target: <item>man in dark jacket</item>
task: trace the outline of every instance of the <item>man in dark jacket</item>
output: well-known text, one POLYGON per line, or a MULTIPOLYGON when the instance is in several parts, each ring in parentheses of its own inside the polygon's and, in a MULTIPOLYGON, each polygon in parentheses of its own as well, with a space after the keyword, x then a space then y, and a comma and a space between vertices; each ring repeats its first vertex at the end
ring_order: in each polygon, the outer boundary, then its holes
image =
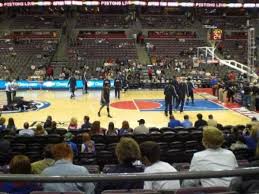
POLYGON ((71 77, 69 79, 68 84, 70 88, 71 95, 70 98, 73 99, 71 98, 75 97, 76 83, 76 79, 74 75, 75 74, 71 74, 71 77))
POLYGON ((115 98, 121 99, 120 98, 120 94, 121 88, 122 82, 121 84, 121 79, 117 76, 114 81, 115 96, 115 98))
POLYGON ((169 109, 169 114, 171 117, 172 113, 172 103, 173 97, 176 98, 177 98, 178 95, 177 95, 175 87, 172 82, 171 80, 169 84, 165 86, 164 90, 165 100, 165 116, 168 116, 168 107, 169 109))
POLYGON ((194 103, 194 93, 193 89, 194 91, 194 87, 193 83, 192 83, 190 78, 188 78, 187 81, 187 99, 186 104, 189 104, 189 98, 191 98, 192 102, 193 105, 194 103))
POLYGON ((180 104, 180 113, 184 112, 183 111, 185 101, 185 97, 187 92, 187 84, 181 79, 178 85, 177 91, 178 97, 176 108, 177 110, 180 104))

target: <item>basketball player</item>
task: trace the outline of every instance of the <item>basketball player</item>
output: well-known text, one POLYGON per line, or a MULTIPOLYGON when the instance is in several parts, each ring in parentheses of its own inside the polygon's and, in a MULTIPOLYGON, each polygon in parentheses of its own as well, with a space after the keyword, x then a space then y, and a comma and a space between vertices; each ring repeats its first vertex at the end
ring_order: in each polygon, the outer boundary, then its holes
POLYGON ((72 73, 70 78, 69 79, 68 84, 70 88, 71 96, 70 97, 71 99, 75 97, 76 83, 76 79, 73 73, 72 73))
POLYGON ((172 113, 172 105, 173 97, 176 97, 177 99, 177 95, 176 90, 172 82, 172 80, 170 80, 169 84, 165 86, 164 90, 165 100, 165 116, 168 116, 168 107, 169 109, 169 114, 171 117, 172 113))
POLYGON ((100 113, 104 106, 108 107, 107 108, 108 117, 111 118, 113 117, 110 114, 109 106, 110 100, 110 86, 111 85, 107 84, 105 85, 104 85, 102 90, 101 97, 101 106, 98 112, 98 116, 100 117, 101 115, 100 113))
POLYGON ((191 98, 192 102, 193 105, 194 103, 194 91, 193 93, 194 88, 195 88, 193 83, 192 83, 190 78, 187 78, 187 84, 186 82, 187 88, 187 99, 186 103, 188 106, 189 102, 189 98, 191 98))
POLYGON ((117 76, 114 81, 115 96, 115 98, 121 99, 120 98, 121 84, 122 86, 121 79, 118 77, 120 76, 117 76))
POLYGON ((88 93, 88 85, 87 85, 89 77, 88 67, 86 67, 85 69, 84 67, 83 80, 83 84, 84 88, 83 89, 84 93, 88 93))
POLYGON ((7 101, 7 105, 10 105, 12 102, 12 96, 11 83, 10 78, 7 79, 6 88, 6 93, 7 101))
POLYGON ((178 97, 177 102, 176 108, 177 110, 180 104, 180 113, 184 112, 183 111, 184 104, 185 102, 185 98, 187 91, 187 85, 184 81, 182 77, 181 79, 180 77, 179 82, 177 90, 178 97))

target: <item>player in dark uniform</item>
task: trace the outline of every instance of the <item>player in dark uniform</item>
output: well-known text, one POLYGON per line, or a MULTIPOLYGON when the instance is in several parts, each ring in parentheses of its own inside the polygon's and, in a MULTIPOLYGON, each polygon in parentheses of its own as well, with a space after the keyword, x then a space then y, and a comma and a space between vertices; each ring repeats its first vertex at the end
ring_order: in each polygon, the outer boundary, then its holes
POLYGON ((82 80, 83 80, 83 86, 84 88, 83 89, 84 93, 88 93, 88 85, 87 85, 89 77, 90 77, 89 74, 88 69, 84 69, 82 80))
POLYGON ((107 108, 108 117, 111 118, 113 117, 110 114, 109 106, 110 100, 110 86, 111 85, 107 84, 103 86, 103 89, 101 95, 101 106, 98 112, 98 116, 100 117, 101 115, 100 113, 104 106, 108 107, 107 108))
POLYGON ((171 117, 172 113, 172 105, 173 97, 177 98, 177 95, 176 90, 171 80, 169 84, 165 86, 164 90, 165 100, 165 116, 168 116, 168 107, 169 109, 169 114, 171 117))
POLYGON ((122 83, 120 78, 118 76, 116 79, 115 77, 114 84, 115 94, 115 98, 121 99, 120 98, 120 94, 122 83))
POLYGON ((187 91, 187 84, 182 80, 180 80, 180 82, 178 84, 177 92, 178 96, 176 108, 177 110, 180 104, 180 113, 184 112, 183 111, 184 104, 185 102, 185 98, 187 91))
POLYGON ((71 74, 71 78, 70 76, 68 83, 70 90, 71 94, 70 98, 73 99, 71 98, 75 97, 76 83, 76 79, 74 75, 75 74, 71 74))
POLYGON ((193 105, 194 103, 194 91, 193 91, 195 87, 194 87, 193 83, 192 83, 190 78, 188 78, 187 81, 186 86, 187 84, 187 97, 186 104, 189 104, 189 98, 191 98, 192 102, 193 105))
POLYGON ((111 83, 109 79, 107 78, 106 77, 103 81, 103 86, 104 86, 108 85, 110 88, 111 84, 111 83))

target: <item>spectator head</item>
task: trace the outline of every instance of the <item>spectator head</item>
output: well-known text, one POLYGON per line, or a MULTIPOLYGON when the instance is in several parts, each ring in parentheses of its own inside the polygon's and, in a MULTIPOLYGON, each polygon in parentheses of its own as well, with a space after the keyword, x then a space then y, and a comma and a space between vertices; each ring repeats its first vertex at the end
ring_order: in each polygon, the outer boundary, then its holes
POLYGON ((64 136, 64 140, 67 142, 72 140, 74 137, 74 136, 71 132, 67 132, 64 136))
POLYGON ((45 135, 45 131, 42 125, 40 124, 39 123, 36 127, 35 132, 36 137, 38 135, 45 135))
POLYGON ((8 121, 8 125, 9 127, 14 126, 15 126, 14 119, 13 118, 9 118, 8 121))
POLYGON ((17 155, 13 157, 9 165, 10 167, 10 173, 13 174, 31 174, 31 166, 30 161, 28 157, 24 155, 17 155))
POLYGON ((115 127, 113 122, 109 122, 108 126, 108 130, 112 131, 116 128, 115 127))
POLYGON ((29 129, 29 124, 30 123, 26 122, 24 124, 24 129, 29 129))
POLYGON ((213 115, 209 114, 211 115, 208 115, 209 120, 210 119, 213 119, 213 115))
POLYGON ((169 119, 171 120, 175 120, 175 117, 172 115, 170 115, 169 119))
POLYGON ((256 120, 257 122, 257 118, 256 117, 252 117, 251 121, 255 122, 256 120))
POLYGON ((115 152, 119 162, 122 163, 130 163, 134 162, 139 159, 140 159, 140 149, 138 144, 135 140, 131 138, 128 138, 124 137, 126 138, 121 138, 119 143, 117 144, 115 152))
POLYGON ((54 159, 53 156, 52 150, 53 146, 52 144, 49 144, 45 146, 44 149, 43 154, 44 158, 54 159))
POLYGON ((48 116, 46 120, 48 121, 52 121, 52 116, 48 116))
POLYGON ((202 114, 198 113, 200 114, 197 114, 197 116, 198 120, 202 120, 203 117, 202 114))
POLYGON ((89 116, 84 116, 84 122, 87 123, 88 123, 90 119, 89 116))
POLYGON ((52 129, 56 129, 57 127, 57 123, 54 121, 52 121, 51 126, 52 129))
POLYGON ((72 117, 70 121, 70 125, 75 126, 77 125, 77 119, 74 117, 72 117))
POLYGON ((91 136, 87 133, 83 133, 82 137, 82 141, 85 142, 89 142, 91 140, 91 136))
POLYGON ((7 120, 3 117, 1 117, 0 120, 0 125, 4 125, 6 121, 7 120))
POLYGON ((205 148, 216 149, 220 148, 222 145, 224 141, 224 136, 222 132, 218 129, 215 127, 206 127, 204 128, 203 129, 203 136, 202 141, 205 148))
POLYGON ((145 143, 140 144, 141 155, 142 161, 146 166, 151 165, 155 163, 160 160, 160 145, 155 142, 149 141, 143 142, 145 143))
POLYGON ((97 134, 101 131, 100 121, 95 121, 92 123, 91 130, 92 135, 97 134))
POLYGON ((130 127, 129 126, 129 122, 127 121, 123 121, 122 124, 122 129, 129 129, 130 127))
POLYGON ((52 152, 53 156, 56 161, 61 159, 73 161, 73 152, 71 148, 68 144, 64 143, 61 143, 53 145, 52 152))
POLYGON ((145 124, 145 120, 143 119, 139 119, 141 120, 138 120, 139 125, 145 124))
POLYGON ((189 116, 188 115, 184 115, 184 120, 189 120, 189 116))

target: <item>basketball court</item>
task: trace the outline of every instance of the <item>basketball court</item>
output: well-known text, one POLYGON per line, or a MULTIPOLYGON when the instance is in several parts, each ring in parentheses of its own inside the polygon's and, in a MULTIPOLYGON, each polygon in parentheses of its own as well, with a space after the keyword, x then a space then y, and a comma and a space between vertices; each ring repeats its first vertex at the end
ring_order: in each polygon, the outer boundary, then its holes
MULTIPOLYGON (((76 91, 76 99, 70 99, 70 93, 67 91, 30 90, 32 91, 19 91, 16 96, 23 96, 25 100, 33 100, 38 103, 37 110, 26 112, 11 112, 2 114, 7 118, 13 117, 18 128, 22 127, 24 122, 27 121, 31 124, 32 122, 36 121, 40 122, 45 120, 48 115, 51 115, 55 121, 60 122, 58 127, 67 127, 71 117, 76 117, 80 126, 83 121, 83 116, 86 115, 90 116, 90 121, 101 120, 101 126, 107 128, 110 121, 114 122, 116 127, 120 128, 123 120, 127 120, 132 128, 136 127, 138 124, 137 120, 141 118, 146 119, 146 126, 151 127, 155 126, 160 127, 166 126, 169 119, 164 116, 164 96, 162 90, 131 90, 121 94, 121 99, 119 100, 114 98, 114 91, 111 91, 111 114, 114 118, 108 118, 105 107, 102 111, 101 117, 96 116, 100 105, 100 99, 101 91, 90 91, 89 94, 82 94, 82 90, 76 91)), ((257 113, 244 110, 236 105, 230 104, 220 103, 211 95, 204 93, 195 93, 195 105, 190 104, 185 106, 184 113, 174 112, 175 117, 178 119, 183 120, 184 114, 188 114, 191 121, 195 122, 197 113, 202 113, 207 121, 208 114, 213 114, 215 119, 220 123, 224 125, 228 125, 247 124, 252 116, 257 116, 257 113)), ((0 92, 0 100, 2 104, 6 99, 5 92, 0 92)))

